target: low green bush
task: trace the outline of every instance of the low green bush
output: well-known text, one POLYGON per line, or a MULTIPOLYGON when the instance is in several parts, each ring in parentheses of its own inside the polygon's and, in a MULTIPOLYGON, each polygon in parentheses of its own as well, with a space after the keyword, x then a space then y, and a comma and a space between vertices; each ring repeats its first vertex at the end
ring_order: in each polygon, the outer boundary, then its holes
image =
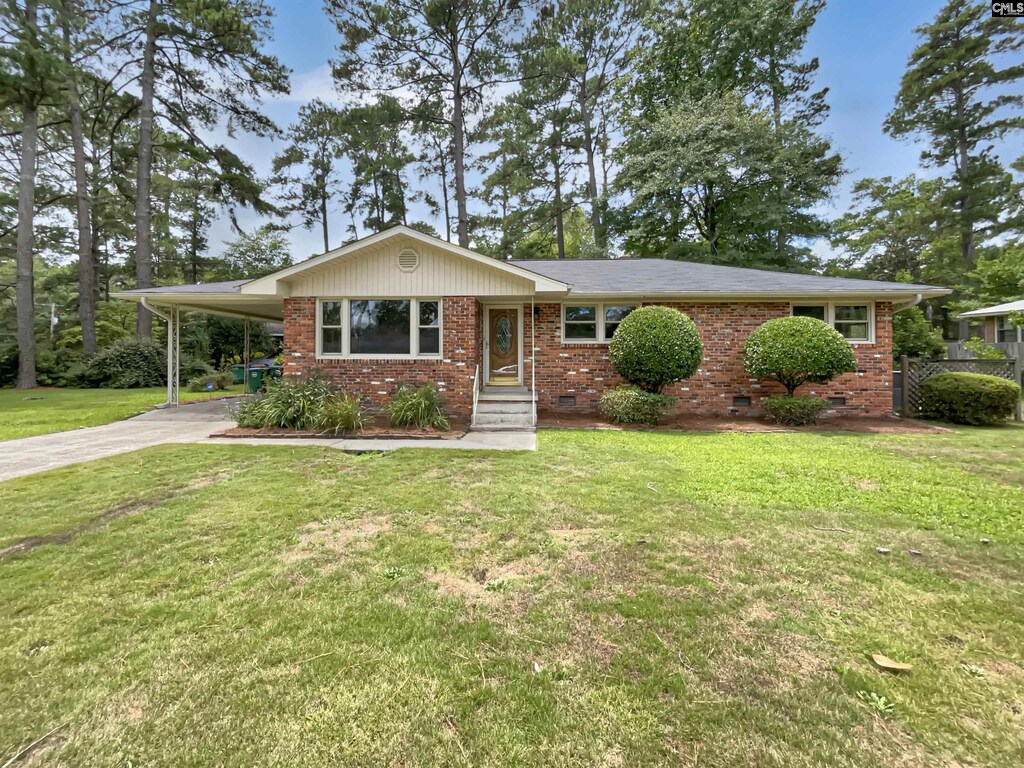
POLYGON ((188 382, 188 390, 192 392, 215 391, 223 391, 228 389, 234 382, 233 376, 229 373, 218 373, 216 372, 191 378, 188 382))
POLYGON ((266 391, 259 398, 243 402, 235 411, 235 419, 240 427, 277 427, 300 430, 314 430, 322 427, 326 404, 336 395, 328 381, 321 376, 313 375, 305 378, 288 378, 266 381, 266 391))
POLYGON ((818 419, 828 407, 828 401, 822 398, 799 396, 780 395, 767 398, 763 405, 766 419, 771 422, 789 426, 803 426, 817 423, 818 419))
POLYGON ((635 386, 620 386, 606 391, 601 395, 599 407, 601 415, 606 419, 614 423, 656 424, 671 408, 677 399, 664 395, 645 391, 635 386))
POLYGON ((925 419, 938 420, 969 425, 986 425, 999 423, 1012 416, 1021 397, 1021 387, 1014 382, 997 376, 964 372, 946 372, 930 376, 921 383, 919 392, 921 401, 920 416, 925 419))
POLYGON ((648 392, 660 393, 666 385, 694 376, 702 361, 703 347, 697 327, 687 315, 673 308, 662 306, 644 306, 633 311, 620 323, 609 344, 609 357, 616 371, 631 383, 648 392))
POLYGON ((359 431, 363 425, 363 415, 359 398, 353 395, 339 394, 328 400, 324 407, 320 426, 325 430, 337 434, 359 431))
POLYGON ((435 386, 428 383, 415 390, 409 389, 403 385, 398 387, 385 409, 393 426, 400 427, 415 426, 425 429, 447 430, 450 426, 444 412, 443 399, 435 386))
POLYGON ((100 351, 89 359, 69 377, 75 379, 70 383, 88 387, 136 388, 160 386, 166 384, 167 362, 163 348, 151 341, 130 339, 118 341, 100 351))
POLYGON ((188 382, 196 378, 213 375, 218 372, 208 363, 203 359, 190 355, 182 355, 179 364, 179 379, 188 382))

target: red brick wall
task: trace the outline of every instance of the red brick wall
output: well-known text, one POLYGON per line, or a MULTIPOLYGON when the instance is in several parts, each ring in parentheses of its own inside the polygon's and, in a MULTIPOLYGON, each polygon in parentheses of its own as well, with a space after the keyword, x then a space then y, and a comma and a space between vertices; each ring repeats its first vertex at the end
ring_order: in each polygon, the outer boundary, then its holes
MULTIPOLYGON (((743 347, 750 332, 767 320, 790 314, 789 302, 750 302, 746 303, 687 303, 669 304, 689 315, 697 324, 704 346, 704 359, 698 373, 690 379, 672 386, 665 392, 679 399, 677 412, 707 415, 744 415, 759 412, 761 399, 785 390, 779 385, 750 378, 743 369, 743 347), (733 396, 751 397, 751 407, 733 408, 733 396)), ((576 410, 594 411, 604 388, 623 383, 610 364, 607 345, 561 343, 561 307, 557 304, 538 305, 539 314, 536 331, 538 407, 542 410, 566 410, 557 404, 560 395, 576 396, 576 410)), ((892 304, 879 302, 875 308, 876 343, 853 345, 858 364, 858 372, 843 375, 826 386, 805 384, 797 393, 846 398, 846 405, 834 407, 837 412, 860 415, 885 415, 892 411, 892 304)), ((530 347, 530 325, 525 323, 526 349, 530 347)), ((530 318, 529 305, 525 305, 525 317, 530 318)), ((531 374, 527 362, 526 377, 531 374)))
MULTIPOLYGON (((468 417, 472 402, 472 379, 476 365, 482 361, 482 308, 474 297, 450 297, 443 299, 443 360, 315 360, 315 298, 300 297, 285 299, 285 374, 293 375, 319 368, 340 386, 376 404, 384 403, 398 384, 434 382, 445 394, 450 415, 468 417)), ((764 397, 784 391, 779 385, 752 379, 743 371, 743 347, 749 332, 770 318, 789 315, 789 302, 679 303, 671 305, 687 313, 696 322, 704 344, 704 361, 695 377, 670 387, 666 392, 679 399, 678 412, 708 415, 745 415, 757 413, 764 397), (733 408, 733 396, 750 396, 751 407, 733 408)), ((536 337, 538 407, 542 410, 561 410, 557 399, 564 394, 576 397, 576 410, 595 411, 602 389, 623 382, 611 368, 607 345, 561 344, 561 304, 539 304, 536 337)), ((841 376, 826 386, 806 384, 797 393, 846 398, 846 405, 834 408, 838 413, 880 416, 892 411, 892 304, 880 302, 875 307, 876 343, 854 345, 859 371, 841 376)), ((524 304, 524 382, 530 386, 531 306, 524 304)))
POLYGON ((417 385, 433 382, 443 394, 449 416, 468 418, 472 409, 473 378, 479 355, 479 305, 475 297, 447 297, 442 300, 442 359, 315 359, 316 299, 312 297, 293 297, 284 300, 284 375, 299 375, 319 370, 347 392, 358 395, 374 405, 380 405, 386 402, 399 384, 417 385))

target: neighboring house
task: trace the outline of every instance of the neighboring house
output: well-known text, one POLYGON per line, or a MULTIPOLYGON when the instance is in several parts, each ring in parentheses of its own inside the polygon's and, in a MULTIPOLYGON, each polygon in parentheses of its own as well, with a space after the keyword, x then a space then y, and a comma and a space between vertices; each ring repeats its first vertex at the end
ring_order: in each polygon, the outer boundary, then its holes
POLYGON ((983 339, 991 343, 1017 343, 1024 342, 1024 327, 1017 326, 1010 319, 1011 313, 1024 313, 1024 299, 961 313, 960 318, 980 320, 982 324, 983 339))
POLYGON ((481 402, 520 401, 545 411, 596 409, 602 390, 621 383, 609 360, 608 343, 622 319, 638 305, 662 304, 683 310, 697 323, 704 345, 704 360, 697 375, 670 388, 680 411, 713 416, 756 412, 763 398, 781 389, 743 372, 743 347, 749 333, 768 319, 794 314, 812 316, 828 322, 852 343, 859 368, 825 386, 807 385, 801 390, 831 398, 838 412, 879 416, 892 411, 892 314, 925 298, 949 294, 946 288, 764 271, 658 259, 499 261, 404 227, 395 227, 256 280, 123 291, 117 297, 142 302, 173 321, 179 310, 207 311, 284 322, 285 375, 300 375, 319 369, 347 391, 379 404, 385 402, 399 384, 435 383, 444 393, 450 414, 467 418, 481 402))

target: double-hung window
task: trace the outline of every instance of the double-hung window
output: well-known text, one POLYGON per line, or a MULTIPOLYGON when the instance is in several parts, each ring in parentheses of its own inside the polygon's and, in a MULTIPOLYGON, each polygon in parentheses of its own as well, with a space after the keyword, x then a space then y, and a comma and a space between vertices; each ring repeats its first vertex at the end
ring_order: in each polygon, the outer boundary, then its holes
POLYGON ((791 310, 793 316, 813 317, 829 324, 848 340, 852 342, 871 342, 873 338, 873 320, 874 308, 872 304, 843 303, 835 302, 793 304, 791 310))
POLYGON ((602 343, 610 340, 621 322, 637 305, 630 305, 593 303, 589 304, 563 304, 563 343, 584 342, 602 343))
POLYGON ((1013 324, 1008 316, 997 316, 995 319, 995 338, 996 342, 1017 342, 1020 338, 1020 334, 1024 329, 1019 328, 1013 324))
POLYGON ((318 352, 319 356, 362 357, 422 357, 441 356, 442 321, 441 302, 435 299, 339 299, 335 300, 321 300, 318 316, 318 352))

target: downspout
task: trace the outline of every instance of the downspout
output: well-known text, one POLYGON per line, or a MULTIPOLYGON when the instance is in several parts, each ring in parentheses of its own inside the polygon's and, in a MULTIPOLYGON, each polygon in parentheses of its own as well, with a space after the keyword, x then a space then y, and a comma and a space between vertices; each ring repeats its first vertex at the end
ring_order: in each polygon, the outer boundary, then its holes
POLYGON ((894 313, 919 305, 923 298, 923 293, 917 293, 913 299, 907 302, 893 305, 893 314, 894 313))
POLYGON ((174 356, 177 349, 175 327, 175 320, 172 315, 166 314, 149 303, 148 297, 143 296, 141 300, 142 306, 155 315, 164 320, 167 324, 167 400, 163 407, 171 407, 176 405, 174 394, 177 390, 177 383, 176 378, 179 372, 175 363, 174 356))

